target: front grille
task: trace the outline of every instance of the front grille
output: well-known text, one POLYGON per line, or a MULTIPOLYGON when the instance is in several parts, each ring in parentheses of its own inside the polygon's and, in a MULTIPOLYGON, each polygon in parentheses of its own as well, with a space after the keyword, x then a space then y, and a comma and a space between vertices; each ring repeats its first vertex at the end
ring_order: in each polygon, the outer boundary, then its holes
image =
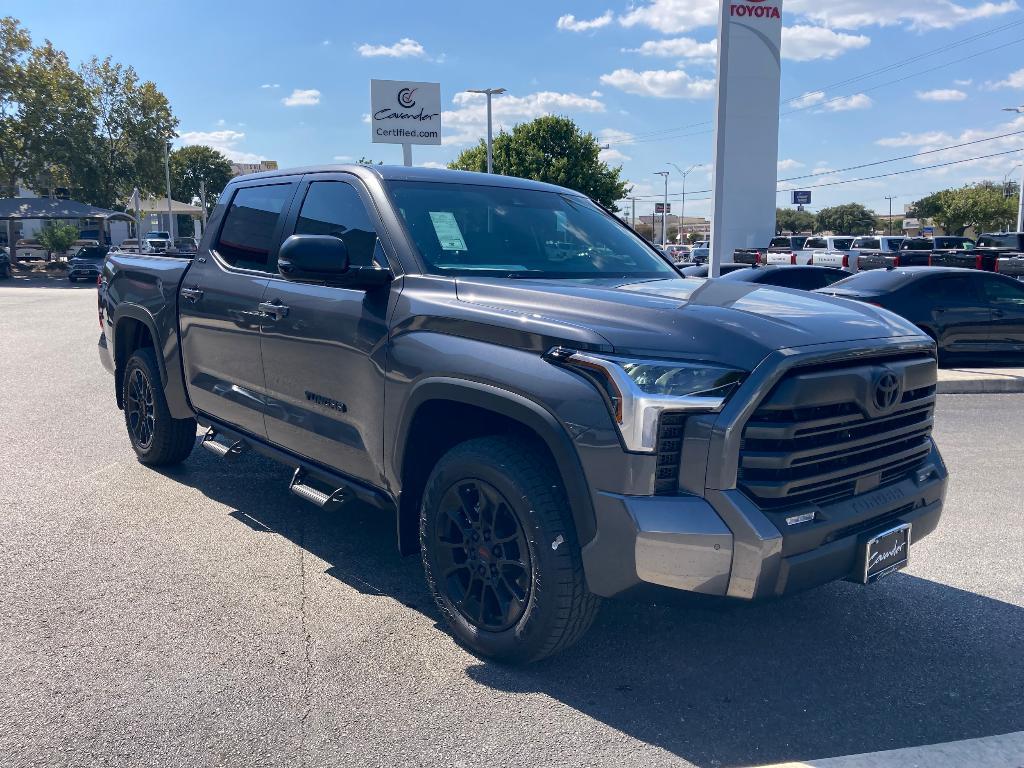
POLYGON ((783 378, 748 421, 744 429, 739 460, 738 486, 763 508, 776 509, 805 503, 830 504, 900 480, 919 466, 930 452, 935 398, 935 364, 927 357, 883 364, 900 375, 906 389, 894 410, 879 416, 867 402, 880 367, 862 364, 844 367, 796 371, 783 378))
POLYGON ((685 425, 685 414, 679 413, 662 413, 659 419, 656 453, 657 457, 657 463, 655 479, 655 493, 663 495, 676 493, 678 489, 680 464, 681 460, 683 434, 685 425))

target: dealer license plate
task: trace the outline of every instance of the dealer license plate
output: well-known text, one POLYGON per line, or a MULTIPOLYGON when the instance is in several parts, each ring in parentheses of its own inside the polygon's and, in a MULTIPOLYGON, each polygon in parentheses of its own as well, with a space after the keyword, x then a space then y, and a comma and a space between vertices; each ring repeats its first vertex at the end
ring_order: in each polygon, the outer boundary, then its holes
POLYGON ((911 524, 905 523, 890 528, 869 538, 864 546, 862 580, 864 584, 869 584, 881 578, 906 567, 908 562, 911 539, 911 524))

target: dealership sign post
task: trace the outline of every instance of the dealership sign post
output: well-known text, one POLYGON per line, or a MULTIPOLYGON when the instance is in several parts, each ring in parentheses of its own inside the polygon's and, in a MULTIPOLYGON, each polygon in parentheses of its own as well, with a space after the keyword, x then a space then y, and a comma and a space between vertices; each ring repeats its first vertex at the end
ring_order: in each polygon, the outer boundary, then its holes
POLYGON ((382 80, 371 80, 371 121, 372 143, 402 144, 404 165, 412 166, 412 144, 441 145, 441 107, 440 84, 436 83, 382 80))
POLYGON ((782 0, 722 0, 718 43, 718 83, 715 125, 715 154, 712 235, 711 274, 718 277, 722 261, 731 261, 734 249, 764 247, 775 234, 777 165, 780 100, 782 0))

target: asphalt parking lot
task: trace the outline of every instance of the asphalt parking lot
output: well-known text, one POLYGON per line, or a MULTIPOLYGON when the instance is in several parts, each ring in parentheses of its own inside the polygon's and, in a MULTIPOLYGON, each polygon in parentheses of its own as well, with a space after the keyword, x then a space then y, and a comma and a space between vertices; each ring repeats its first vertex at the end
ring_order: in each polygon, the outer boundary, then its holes
POLYGON ((459 648, 441 628, 415 559, 400 559, 393 547, 393 521, 362 507, 327 514, 287 493, 288 469, 251 455, 229 465, 198 449, 182 467, 158 473, 135 462, 113 394, 112 381, 98 362, 94 287, 40 280, 0 283, 0 718, 0 761, 3 765, 290 766, 434 765, 441 766, 739 766, 839 756, 1024 731, 1024 450, 1024 394, 941 396, 936 433, 953 477, 948 509, 937 533, 913 547, 909 569, 869 588, 839 583, 778 603, 751 605, 651 592, 642 599, 608 602, 584 642, 557 657, 523 670, 485 663, 459 648))

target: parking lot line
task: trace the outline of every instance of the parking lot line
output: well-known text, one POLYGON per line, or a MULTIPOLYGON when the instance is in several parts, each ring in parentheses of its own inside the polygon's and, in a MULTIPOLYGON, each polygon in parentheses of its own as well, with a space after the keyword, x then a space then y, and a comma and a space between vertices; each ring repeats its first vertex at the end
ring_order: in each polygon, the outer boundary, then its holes
POLYGON ((760 768, 966 768, 1024 768, 1024 731, 1001 735, 939 744, 807 761, 782 763, 760 768))

